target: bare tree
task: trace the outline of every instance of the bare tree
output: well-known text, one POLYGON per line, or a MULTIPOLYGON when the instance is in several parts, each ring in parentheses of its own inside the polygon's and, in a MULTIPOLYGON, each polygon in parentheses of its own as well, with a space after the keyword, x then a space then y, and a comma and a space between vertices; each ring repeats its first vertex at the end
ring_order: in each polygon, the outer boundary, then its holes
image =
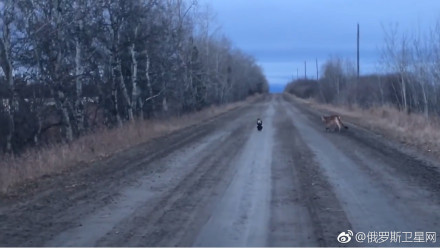
POLYGON ((9 105, 6 109, 8 117, 9 128, 6 140, 6 152, 12 152, 12 142, 13 136, 15 129, 14 117, 14 113, 18 107, 17 105, 16 96, 14 85, 13 66, 12 50, 11 39, 11 26, 14 19, 14 1, 10 0, 4 1, 3 11, 0 17, 3 23, 2 27, 2 36, 0 40, 0 65, 5 75, 8 87, 9 93, 9 97, 8 101, 9 105))
POLYGON ((147 112, 149 118, 162 115, 178 115, 184 112, 195 111, 212 104, 220 104, 243 99, 252 94, 267 92, 267 82, 262 71, 253 58, 232 47, 229 40, 221 35, 210 13, 199 9, 196 0, 135 0, 131 1, 89 0, 25 0, 21 1, 5 0, 1 13, 0 62, 8 90, 8 102, 9 134, 4 136, 6 150, 14 150, 14 144, 24 144, 20 148, 27 146, 27 140, 32 140, 32 144, 41 144, 44 140, 69 142, 99 125, 124 127, 124 121, 133 121, 136 115, 142 119, 147 112), (27 126, 13 120, 20 103, 20 113, 34 120, 27 126), (29 138, 16 132, 30 125, 29 138), (18 96, 16 85, 22 85, 18 96), (22 75, 16 75, 14 68, 22 75))
POLYGON ((402 37, 398 38, 398 30, 396 25, 395 27, 391 27, 389 31, 384 29, 385 37, 385 46, 382 52, 382 63, 392 71, 398 73, 400 80, 400 95, 402 107, 405 112, 409 111, 408 105, 407 92, 407 84, 410 59, 410 54, 409 49, 408 40, 407 36, 403 34, 402 37))

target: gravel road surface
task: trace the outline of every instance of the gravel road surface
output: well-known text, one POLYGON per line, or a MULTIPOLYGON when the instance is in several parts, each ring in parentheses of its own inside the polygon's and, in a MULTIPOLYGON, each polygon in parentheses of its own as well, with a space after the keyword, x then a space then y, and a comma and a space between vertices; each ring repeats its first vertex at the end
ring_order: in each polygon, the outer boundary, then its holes
POLYGON ((104 160, 58 175, 43 178, 17 195, 0 196, 0 246, 396 246, 440 246, 440 174, 439 165, 373 133, 348 123, 349 129, 339 132, 326 132, 318 113, 281 95, 267 95, 264 99, 187 128, 138 146, 104 160), (340 233, 352 230, 355 235, 360 232, 401 232, 401 242, 368 242, 368 238, 362 243, 357 242, 354 236, 348 244, 340 244, 337 239, 340 233), (414 242, 416 232, 433 232, 436 242, 414 242), (263 131, 256 131, 256 118, 263 119, 263 131))

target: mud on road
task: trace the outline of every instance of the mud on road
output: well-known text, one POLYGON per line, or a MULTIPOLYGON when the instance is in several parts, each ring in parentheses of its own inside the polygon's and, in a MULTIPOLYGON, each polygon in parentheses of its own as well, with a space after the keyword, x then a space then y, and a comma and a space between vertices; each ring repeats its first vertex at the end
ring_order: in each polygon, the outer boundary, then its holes
MULTIPOLYGON (((0 246, 340 246, 335 237, 343 231, 365 232, 374 231, 440 232, 440 174, 437 164, 408 153, 392 143, 374 134, 352 125, 348 131, 339 133, 325 132, 318 113, 279 95, 268 95, 265 99, 221 115, 210 120, 138 146, 100 162, 84 166, 68 173, 42 179, 16 196, 0 196, 0 246), (256 128, 256 118, 262 118, 264 128, 260 133, 256 128)), ((414 243, 388 243, 380 245, 402 246, 419 245, 414 243)), ((375 244, 356 244, 353 240, 348 246, 371 246, 375 244)), ((438 245, 439 243, 421 243, 420 246, 438 245)))

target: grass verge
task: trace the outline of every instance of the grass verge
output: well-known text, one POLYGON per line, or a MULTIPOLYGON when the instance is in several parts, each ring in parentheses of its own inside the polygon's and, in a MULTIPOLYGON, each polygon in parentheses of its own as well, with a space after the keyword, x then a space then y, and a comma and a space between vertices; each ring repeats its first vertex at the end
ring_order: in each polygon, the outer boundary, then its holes
POLYGON ((382 134, 386 137, 418 150, 427 155, 440 159, 440 119, 436 117, 425 118, 422 114, 407 114, 391 106, 382 106, 365 109, 355 106, 338 106, 327 104, 318 103, 313 99, 302 99, 290 94, 287 94, 289 98, 308 106, 323 113, 334 114, 340 114, 342 119, 348 121, 358 126, 365 128, 374 132, 382 134))
POLYGON ((211 106, 200 111, 177 117, 172 117, 161 120, 140 120, 130 123, 126 123, 120 128, 116 128, 112 129, 102 128, 88 135, 83 136, 75 140, 69 144, 55 144, 43 149, 32 148, 17 157, 9 155, 1 155, 0 160, 0 193, 7 193, 9 189, 26 181, 38 179, 43 176, 61 172, 76 165, 91 163, 98 160, 103 159, 134 146, 165 135, 170 133, 196 124, 255 101, 260 96, 253 96, 243 101, 220 106, 211 106))

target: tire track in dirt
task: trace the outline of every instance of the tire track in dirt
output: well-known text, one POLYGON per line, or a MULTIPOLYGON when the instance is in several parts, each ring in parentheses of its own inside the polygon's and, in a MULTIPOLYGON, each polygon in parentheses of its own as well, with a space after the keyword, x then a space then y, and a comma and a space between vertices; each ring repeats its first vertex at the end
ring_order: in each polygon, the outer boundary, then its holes
POLYGON ((77 220, 82 218, 115 201, 119 195, 120 189, 130 184, 141 175, 160 173, 164 168, 153 162, 197 141, 227 125, 233 120, 248 112, 252 106, 247 106, 221 115, 215 118, 202 123, 176 132, 169 135, 138 146, 91 165, 87 165, 82 168, 44 179, 36 183, 35 188, 24 188, 27 192, 24 196, 9 198, 1 197, 2 207, 0 211, 0 245, 41 245, 55 234, 60 233, 68 229, 77 227, 77 220))
POLYGON ((227 177, 231 178, 231 182, 211 210, 211 216, 199 233, 195 241, 192 245, 197 246, 263 246, 267 245, 268 222, 270 217, 271 177, 271 170, 270 170, 272 158, 274 137, 274 129, 272 121, 276 113, 273 104, 272 100, 261 116, 256 116, 248 121, 253 124, 251 128, 252 132, 247 135, 246 142, 240 147, 235 147, 241 151, 230 162, 234 168, 233 173, 227 177), (257 117, 265 120, 263 131, 257 131, 254 125, 257 117))
MULTIPOLYGON (((325 133, 322 124, 317 119, 319 115, 309 115, 307 110, 301 106, 284 103, 292 120, 296 120, 296 126, 301 136, 307 143, 315 155, 320 166, 333 187, 337 198, 340 202, 355 232, 384 231, 405 231, 409 232, 439 230, 440 208, 435 196, 436 188, 429 188, 426 183, 419 183, 420 175, 424 178, 430 178, 429 172, 423 170, 423 164, 416 165, 404 158, 409 156, 399 151, 391 152, 396 147, 391 147, 380 141, 371 147, 351 137, 362 135, 362 131, 358 130, 355 126, 351 127, 348 132, 334 133, 325 133), (410 174, 415 168, 405 171, 407 167, 422 166, 421 171, 414 175, 410 174), (399 167, 399 163, 405 163, 405 160, 409 164, 401 164, 401 173, 394 170, 399 167), (383 149, 388 151, 387 157, 383 157, 383 149)), ((372 140, 370 133, 364 140, 372 140)), ((424 243, 420 245, 436 245, 431 243, 424 243)), ((394 244, 381 244, 385 246, 394 244)))
POLYGON ((273 165, 272 171, 282 170, 284 173, 273 173, 278 175, 277 179, 279 186, 275 185, 273 195, 274 199, 284 199, 287 206, 277 211, 280 206, 273 208, 272 224, 273 228, 280 228, 279 223, 281 222, 290 227, 290 234, 285 230, 284 239, 280 239, 276 236, 277 232, 271 235, 275 238, 274 245, 302 246, 340 246, 336 239, 339 233, 352 227, 338 199, 335 194, 332 186, 317 162, 314 154, 309 148, 307 143, 302 139, 300 134, 295 125, 298 120, 290 118, 284 105, 281 100, 279 103, 280 115, 277 121, 277 138, 280 142, 278 151, 281 157, 286 158, 273 165))
MULTIPOLYGON (((342 246, 336 239, 339 233, 350 229, 354 231, 437 231, 440 226, 440 211, 438 190, 434 181, 436 169, 423 163, 420 171, 415 172, 416 161, 409 155, 384 142, 373 142, 376 138, 351 126, 348 132, 326 133, 317 115, 296 104, 292 105, 278 94, 207 121, 130 149, 105 160, 41 180, 22 197, 0 198, 0 246, 58 245, 75 246, 188 246, 196 245, 233 246, 342 246), (258 132, 255 127, 255 119, 263 118, 263 131, 258 132)), ((351 241, 350 246, 362 245, 351 241)))
POLYGON ((123 191, 127 192, 125 199, 116 198, 116 205, 109 210, 103 212, 113 214, 107 224, 109 228, 102 230, 93 225, 104 215, 99 212, 85 218, 85 225, 76 230, 70 230, 58 236, 46 245, 89 245, 108 246, 123 245, 136 246, 187 245, 199 223, 205 217, 199 213, 211 200, 212 194, 218 187, 225 174, 230 168, 228 157, 233 158, 244 139, 249 136, 252 125, 249 121, 251 115, 256 109, 252 108, 231 121, 214 132, 204 137, 190 147, 181 147, 176 155, 169 155, 153 162, 163 168, 153 174, 161 178, 142 177, 138 180, 140 185, 135 187, 129 187, 123 191), (118 212, 118 208, 122 206, 125 209, 132 209, 127 211, 118 212), (76 236, 82 239, 72 238, 76 236))
MULTIPOLYGON (((380 135, 354 125, 350 125, 350 129, 346 132, 342 132, 338 135, 327 136, 332 143, 343 148, 340 144, 349 143, 352 148, 360 153, 365 154, 370 157, 381 159, 380 164, 386 164, 388 169, 395 175, 399 177, 404 177, 410 184, 421 186, 430 191, 435 191, 436 195, 440 204, 440 180, 437 179, 440 177, 440 162, 434 161, 419 154, 415 151, 389 140, 380 135)), ((288 98, 284 96, 284 99, 298 108, 311 121, 311 125, 316 129, 320 130, 322 127, 320 119, 320 113, 288 98)))

